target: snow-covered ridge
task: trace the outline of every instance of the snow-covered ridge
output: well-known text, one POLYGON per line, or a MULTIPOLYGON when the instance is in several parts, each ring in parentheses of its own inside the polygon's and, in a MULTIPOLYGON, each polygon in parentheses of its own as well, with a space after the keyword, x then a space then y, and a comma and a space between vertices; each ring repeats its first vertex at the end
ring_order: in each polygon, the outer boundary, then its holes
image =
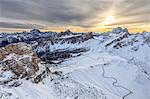
POLYGON ((149 99, 150 95, 149 91, 150 89, 150 33, 145 32, 138 34, 133 34, 129 33, 127 29, 123 29, 119 27, 112 30, 112 32, 103 33, 99 34, 95 33, 74 33, 69 30, 60 33, 52 32, 42 32, 37 29, 34 29, 29 32, 18 33, 10 34, 0 34, 0 99, 6 99, 71 99, 149 99))

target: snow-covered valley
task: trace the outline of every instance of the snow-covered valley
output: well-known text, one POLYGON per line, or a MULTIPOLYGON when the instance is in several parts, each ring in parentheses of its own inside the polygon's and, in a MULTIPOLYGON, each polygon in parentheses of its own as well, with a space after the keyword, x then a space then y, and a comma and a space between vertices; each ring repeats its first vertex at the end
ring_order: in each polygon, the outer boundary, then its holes
POLYGON ((127 29, 123 29, 119 27, 110 32, 104 33, 73 33, 68 30, 64 32, 59 33, 53 32, 41 32, 36 29, 29 31, 31 32, 8 34, 6 33, 0 34, 0 76, 0 99, 149 99, 150 95, 150 32, 145 32, 137 34, 133 34, 129 33, 127 29))

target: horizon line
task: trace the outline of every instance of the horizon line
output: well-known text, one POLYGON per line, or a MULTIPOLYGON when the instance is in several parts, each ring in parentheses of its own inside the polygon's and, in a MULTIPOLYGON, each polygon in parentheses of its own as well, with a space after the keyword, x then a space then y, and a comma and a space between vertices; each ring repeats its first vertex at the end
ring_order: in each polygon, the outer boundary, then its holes
MULTIPOLYGON (((29 32, 34 29, 37 29, 41 31, 39 32, 64 32, 68 30, 72 31, 70 32, 84 33, 88 33, 92 32, 97 33, 102 33, 114 31, 112 30, 119 27, 120 26, 113 28, 98 29, 100 30, 98 31, 99 30, 93 31, 95 30, 91 31, 87 30, 89 29, 85 29, 81 31, 77 29, 76 28, 74 32, 74 29, 69 29, 69 28, 57 30, 58 29, 52 29, 54 30, 50 29, 42 29, 38 28, 24 29, 11 29, 7 30, 9 29, 4 29, 4 28, 0 30, 0 34, 3 33, 18 33, 25 32, 29 32)), ((137 33, 150 32, 150 30, 146 31, 148 30, 140 29, 141 28, 136 28, 137 30, 136 31, 134 30, 133 30, 129 28, 127 28, 130 34, 131 33, 137 33), (139 30, 141 31, 137 31, 138 30, 139 30)), ((124 29, 127 27, 122 27, 120 28, 124 29)))

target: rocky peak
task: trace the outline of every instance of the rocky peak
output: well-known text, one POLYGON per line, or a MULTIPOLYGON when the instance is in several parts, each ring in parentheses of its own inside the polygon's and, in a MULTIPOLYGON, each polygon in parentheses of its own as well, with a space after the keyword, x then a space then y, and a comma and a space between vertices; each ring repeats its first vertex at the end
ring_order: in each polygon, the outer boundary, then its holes
POLYGON ((64 32, 67 33, 72 33, 71 30, 68 29, 64 32))
POLYGON ((67 29, 64 33, 63 31, 63 35, 68 35, 72 34, 71 30, 67 29))
POLYGON ((127 28, 125 28, 121 31, 128 33, 129 33, 127 28))
POLYGON ((29 32, 36 33, 40 33, 40 30, 38 29, 33 29, 29 32))
POLYGON ((128 33, 128 29, 126 28, 122 29, 124 28, 118 27, 116 29, 115 27, 112 31, 112 33, 117 34, 124 33, 124 32, 128 33))
POLYGON ((116 27, 118 28, 113 28, 112 32, 116 34, 117 34, 121 33, 123 29, 120 27, 116 27))

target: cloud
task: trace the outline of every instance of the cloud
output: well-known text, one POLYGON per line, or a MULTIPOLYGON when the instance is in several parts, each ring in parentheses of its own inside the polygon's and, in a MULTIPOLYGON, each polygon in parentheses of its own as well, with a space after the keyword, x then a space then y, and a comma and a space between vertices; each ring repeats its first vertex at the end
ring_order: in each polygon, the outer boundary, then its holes
POLYGON ((126 24, 130 25, 134 24, 137 25, 142 24, 146 24, 150 22, 150 20, 146 18, 143 16, 145 15, 141 16, 145 18, 142 18, 142 20, 139 16, 135 17, 137 16, 134 17, 124 18, 120 21, 111 23, 112 24, 108 24, 105 26, 109 26, 120 25, 126 25, 126 24), (130 21, 129 22, 129 20, 130 20, 130 21))
POLYGON ((124 1, 120 3, 122 4, 120 4, 115 7, 119 8, 118 12, 116 12, 117 14, 125 17, 140 16, 141 15, 150 16, 150 0, 122 0, 124 1))
POLYGON ((2 14, 1 16, 3 17, 15 19, 20 19, 31 20, 42 21, 48 23, 62 24, 75 25, 79 25, 80 23, 84 23, 84 20, 87 20, 91 18, 95 18, 97 13, 100 11, 104 10, 104 6, 106 10, 107 6, 108 8, 108 4, 102 4, 106 2, 107 1, 101 0, 93 0, 92 2, 89 0, 41 0, 19 0, 1 0, 1 4, 2 14))
MULTIPOLYGON (((138 20, 141 22, 149 22, 150 20, 150 0, 0 0, 0 18, 6 18, 12 20, 20 20, 20 23, 12 23, 6 22, 8 23, 2 23, 1 27, 14 28, 26 28, 35 27, 29 23, 23 24, 19 24, 24 22, 21 20, 32 21, 41 24, 42 26, 44 25, 51 27, 56 26, 54 27, 61 26, 77 26, 85 28, 89 28, 101 20, 108 14, 111 13, 108 11, 113 11, 115 16, 117 16, 120 18, 124 17, 129 19, 131 20, 127 20, 129 24, 135 21, 131 21, 135 18, 136 15, 136 20, 138 20)), ((116 24, 124 24, 121 22, 117 23, 113 23, 116 24)), ((40 27, 42 27, 41 26, 37 26, 40 27)))
POLYGON ((13 28, 20 29, 32 29, 33 28, 44 29, 44 26, 33 24, 26 24, 18 23, 12 22, 14 23, 6 22, 0 22, 0 28, 10 28, 15 29, 13 28))

